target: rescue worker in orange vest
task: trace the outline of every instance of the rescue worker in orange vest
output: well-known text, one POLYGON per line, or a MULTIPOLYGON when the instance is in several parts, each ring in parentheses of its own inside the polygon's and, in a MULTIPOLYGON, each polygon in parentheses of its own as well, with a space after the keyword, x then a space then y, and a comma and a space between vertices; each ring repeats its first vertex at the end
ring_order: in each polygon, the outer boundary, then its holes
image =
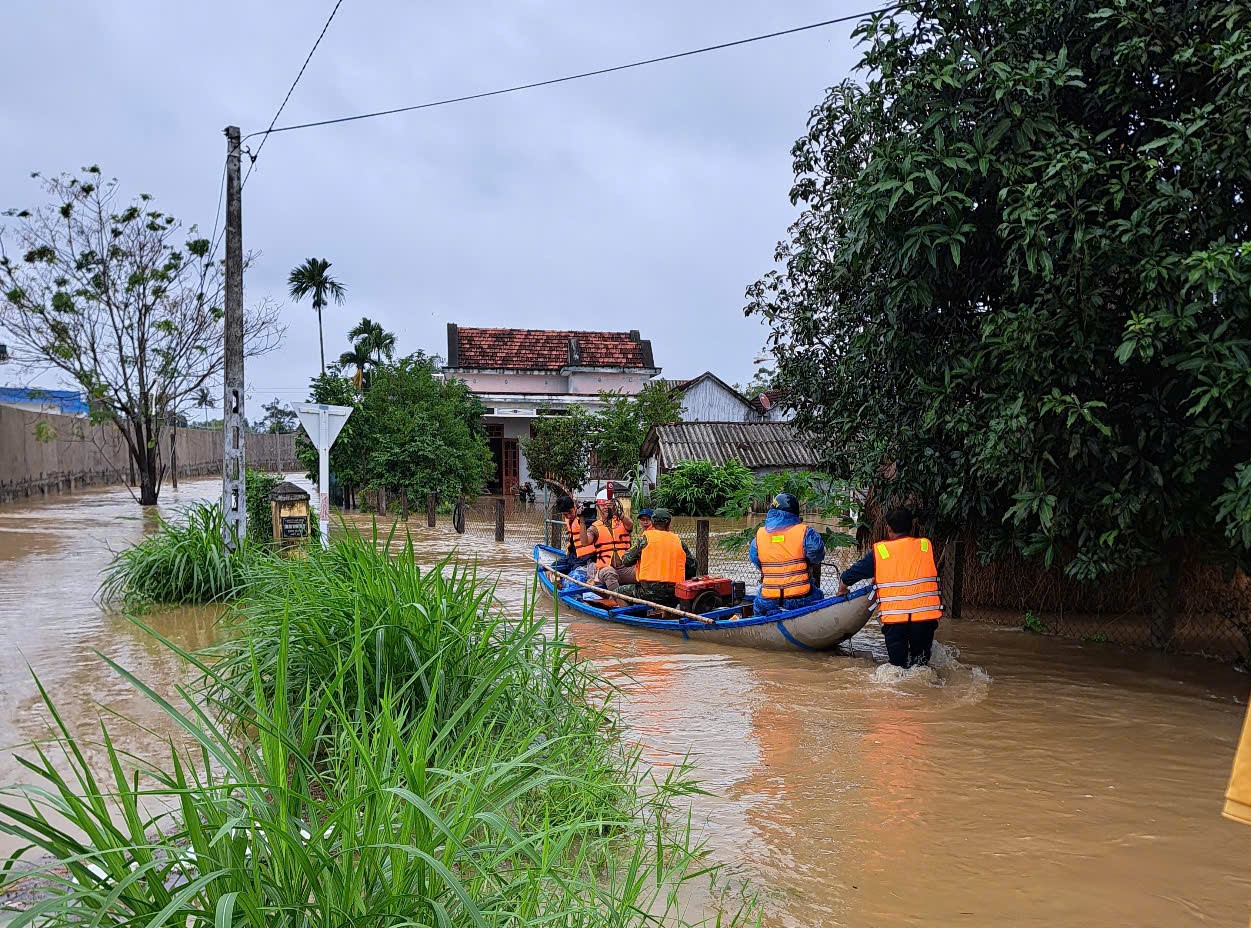
POLYGON ((591 525, 582 524, 580 538, 581 544, 592 544, 595 554, 594 568, 592 572, 592 582, 602 586, 600 572, 612 567, 630 549, 633 521, 624 512, 619 502, 609 498, 606 489, 597 494, 596 503, 597 518, 591 525))
POLYGON ((670 530, 671 514, 667 509, 657 508, 652 515, 652 524, 622 558, 620 567, 607 569, 602 576, 606 588, 617 590, 618 584, 624 581, 618 590, 623 594, 670 606, 676 606, 675 583, 695 577, 697 568, 696 558, 684 541, 670 530))
POLYGON ((819 533, 801 521, 799 501, 793 494, 780 493, 773 501, 763 526, 759 528, 749 547, 749 560, 761 570, 761 587, 753 602, 753 615, 768 615, 784 609, 799 608, 824 598, 823 592, 812 580, 825 556, 825 545, 819 533))
POLYGON ((867 554, 841 575, 840 595, 846 595, 850 584, 870 578, 876 583, 880 617, 890 663, 903 668, 929 664, 935 632, 943 611, 933 547, 929 539, 912 535, 913 514, 904 508, 887 513, 887 539, 873 545, 867 554))
MULTIPOLYGON (((565 554, 552 565, 552 569, 561 574, 566 574, 580 566, 589 565, 595 558, 595 549, 593 543, 585 543, 580 540, 583 520, 573 499, 563 495, 555 504, 555 514, 559 516, 565 527, 565 554)), ((594 521, 594 514, 592 509, 591 518, 587 524, 594 521)))

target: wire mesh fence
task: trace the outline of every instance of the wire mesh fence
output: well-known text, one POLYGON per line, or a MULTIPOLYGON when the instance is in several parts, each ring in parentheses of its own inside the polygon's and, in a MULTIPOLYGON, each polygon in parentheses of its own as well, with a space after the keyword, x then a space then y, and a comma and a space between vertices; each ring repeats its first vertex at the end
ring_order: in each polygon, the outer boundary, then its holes
POLYGON ((949 594, 953 586, 960 587, 959 618, 1098 643, 1197 655, 1223 660, 1246 660, 1251 652, 1251 583, 1245 575, 1223 576, 1219 568, 1193 563, 1180 565, 1172 590, 1162 587, 1166 580, 1147 571, 1106 577, 1095 583, 1077 581, 1057 568, 1048 569, 1013 554, 984 564, 972 544, 957 546, 944 573, 949 594), (963 582, 954 584, 955 562, 960 561, 963 582))

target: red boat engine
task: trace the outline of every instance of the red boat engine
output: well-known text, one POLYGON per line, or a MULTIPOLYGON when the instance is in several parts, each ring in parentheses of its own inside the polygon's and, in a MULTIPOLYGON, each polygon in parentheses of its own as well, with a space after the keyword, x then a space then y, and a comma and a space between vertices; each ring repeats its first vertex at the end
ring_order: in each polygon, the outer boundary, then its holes
POLYGON ((680 608, 686 611, 700 614, 734 603, 735 583, 731 578, 719 576, 705 576, 678 582, 675 586, 675 593, 680 608))

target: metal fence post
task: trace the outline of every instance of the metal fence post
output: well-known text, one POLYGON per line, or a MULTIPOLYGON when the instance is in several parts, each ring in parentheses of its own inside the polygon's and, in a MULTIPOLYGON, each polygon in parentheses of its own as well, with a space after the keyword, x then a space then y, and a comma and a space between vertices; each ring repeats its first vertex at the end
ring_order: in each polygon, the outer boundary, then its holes
POLYGON ((495 500, 495 540, 498 542, 503 542, 505 537, 505 500, 501 498, 495 500))
POLYGON ((432 528, 436 527, 436 494, 430 491, 427 495, 426 507, 427 505, 427 519, 428 527, 432 528))
POLYGON ((698 519, 696 525, 696 549, 697 573, 701 576, 707 575, 709 570, 709 532, 710 524, 708 519, 698 519))

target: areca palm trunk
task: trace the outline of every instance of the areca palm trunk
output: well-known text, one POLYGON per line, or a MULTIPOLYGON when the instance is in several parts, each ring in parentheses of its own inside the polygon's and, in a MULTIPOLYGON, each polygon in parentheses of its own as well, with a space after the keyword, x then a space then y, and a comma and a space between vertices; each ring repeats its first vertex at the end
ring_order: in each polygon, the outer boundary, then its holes
POLYGON ((324 338, 322 323, 322 310, 321 306, 316 306, 319 328, 319 344, 320 352, 321 372, 324 377, 325 371, 324 338))

